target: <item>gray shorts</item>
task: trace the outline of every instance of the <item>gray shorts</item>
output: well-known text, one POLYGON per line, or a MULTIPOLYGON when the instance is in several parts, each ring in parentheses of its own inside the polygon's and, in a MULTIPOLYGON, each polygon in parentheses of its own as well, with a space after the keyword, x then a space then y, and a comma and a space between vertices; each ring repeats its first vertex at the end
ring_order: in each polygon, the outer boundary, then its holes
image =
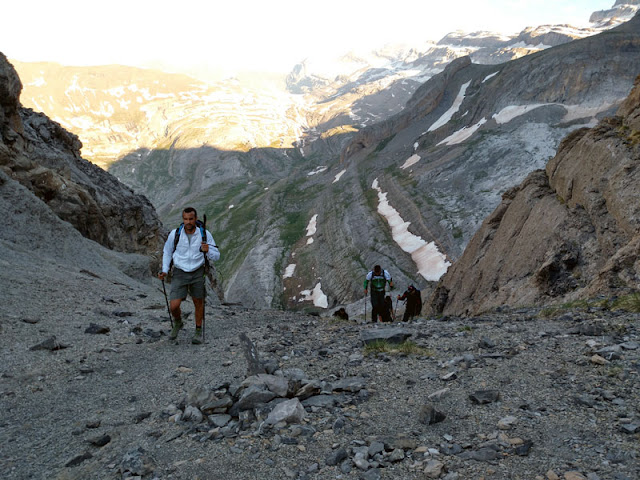
POLYGON ((206 293, 205 289, 204 274, 204 265, 193 272, 185 272, 178 268, 173 269, 171 285, 170 300, 180 299, 185 300, 189 294, 192 298, 205 298, 206 293))

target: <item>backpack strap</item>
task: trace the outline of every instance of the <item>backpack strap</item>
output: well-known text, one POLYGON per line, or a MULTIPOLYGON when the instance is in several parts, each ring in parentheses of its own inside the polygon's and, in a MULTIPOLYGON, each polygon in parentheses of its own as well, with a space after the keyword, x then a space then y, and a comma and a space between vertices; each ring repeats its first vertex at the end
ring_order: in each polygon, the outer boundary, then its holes
POLYGON ((173 251, 175 252, 176 249, 179 242, 180 235, 182 230, 183 230, 184 224, 180 224, 180 225, 175 231, 174 240, 173 251))

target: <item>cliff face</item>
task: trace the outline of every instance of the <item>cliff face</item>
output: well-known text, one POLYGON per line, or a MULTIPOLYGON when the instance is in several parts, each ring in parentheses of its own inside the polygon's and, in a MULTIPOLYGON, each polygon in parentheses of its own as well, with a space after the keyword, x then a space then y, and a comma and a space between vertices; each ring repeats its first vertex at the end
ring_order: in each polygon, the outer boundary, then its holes
POLYGON ((44 115, 22 107, 19 100, 22 86, 15 69, 0 52, 0 167, 7 175, 27 188, 48 205, 57 216, 70 223, 86 237, 99 243, 108 248, 128 253, 138 253, 156 257, 162 244, 162 226, 151 203, 145 198, 119 182, 110 174, 80 157, 81 143, 76 135, 68 132, 44 115))
POLYGON ((640 290, 640 126, 640 76, 630 94, 620 107, 615 117, 605 118, 594 128, 576 130, 563 141, 556 156, 548 162, 546 169, 533 172, 521 185, 506 192, 500 205, 484 222, 461 257, 441 280, 430 301, 432 312, 457 315, 474 314, 502 305, 512 306, 531 305, 593 297, 601 294, 612 295, 640 290))

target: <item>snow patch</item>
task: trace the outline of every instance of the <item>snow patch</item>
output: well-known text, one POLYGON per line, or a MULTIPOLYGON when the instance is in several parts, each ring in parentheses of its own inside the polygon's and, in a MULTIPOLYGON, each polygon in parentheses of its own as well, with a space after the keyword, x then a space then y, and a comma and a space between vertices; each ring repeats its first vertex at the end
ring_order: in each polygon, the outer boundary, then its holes
POLYGON ((406 160, 404 164, 399 168, 404 169, 405 169, 412 166, 418 162, 421 158, 418 154, 414 154, 406 160))
POLYGON ((387 193, 383 192, 379 186, 377 177, 372 184, 372 188, 378 191, 378 212, 385 217, 392 231, 392 237, 400 247, 404 251, 410 254, 414 262, 418 268, 418 273, 424 278, 429 281, 437 281, 447 270, 451 263, 447 260, 445 255, 440 252, 434 242, 428 243, 420 237, 411 233, 408 229, 410 222, 405 222, 394 208, 389 203, 387 199, 387 193))
POLYGON ((545 106, 558 105, 563 107, 567 112, 561 121, 567 122, 582 118, 587 118, 594 117, 598 114, 607 110, 613 106, 613 103, 604 103, 594 106, 572 105, 565 105, 558 103, 542 103, 544 104, 516 105, 508 106, 503 109, 492 117, 499 124, 504 124, 509 122, 515 118, 537 108, 545 106))
POLYGON ((315 287, 312 291, 308 290, 304 290, 299 293, 303 296, 298 301, 313 301, 314 306, 324 308, 328 308, 328 300, 326 295, 322 291, 320 282, 318 282, 315 287))
POLYGON ((296 265, 297 264, 289 264, 286 268, 284 273, 283 278, 289 278, 293 277, 295 271, 296 265))
POLYGON ((487 120, 484 118, 476 124, 470 127, 464 127, 438 143, 438 145, 446 144, 447 145, 453 145, 458 144, 463 142, 472 136, 487 120))
POLYGON ((346 171, 346 169, 342 170, 342 171, 335 175, 335 178, 333 182, 331 183, 335 183, 339 181, 342 176, 346 171))
POLYGON ((311 236, 315 234, 316 230, 317 214, 315 214, 310 220, 306 228, 307 230, 307 236, 311 236))
POLYGON ((496 114, 494 114, 492 118, 495 119, 498 124, 504 124, 509 122, 515 118, 528 112, 540 107, 553 104, 530 104, 528 105, 512 106, 508 106, 504 108, 496 114))
POLYGON ((484 83, 490 79, 495 76, 500 72, 498 71, 495 72, 486 76, 482 82, 483 83, 484 83))
POLYGON ((541 43, 537 45, 526 44, 523 40, 519 42, 513 43, 507 46, 506 48, 511 49, 519 48, 523 49, 534 50, 542 50, 547 49, 552 47, 541 43))
POLYGON ((329 168, 325 166, 320 166, 315 169, 307 174, 309 176, 315 175, 319 173, 321 173, 327 170, 329 168))
POLYGON ((461 86, 460 90, 450 109, 445 112, 428 130, 428 132, 433 131, 442 126, 446 124, 459 109, 464 99, 466 91, 471 82, 470 81, 461 86))

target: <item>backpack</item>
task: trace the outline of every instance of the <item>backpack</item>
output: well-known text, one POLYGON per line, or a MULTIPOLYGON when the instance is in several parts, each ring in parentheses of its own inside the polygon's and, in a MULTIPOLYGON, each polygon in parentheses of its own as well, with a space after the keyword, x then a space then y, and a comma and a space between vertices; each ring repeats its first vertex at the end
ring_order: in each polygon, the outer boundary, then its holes
MULTIPOLYGON (((202 242, 207 243, 207 238, 205 225, 206 224, 199 220, 196 220, 196 228, 200 229, 202 240, 202 242)), ((179 227, 176 230, 174 238, 173 252, 175 252, 180 239, 180 235, 184 227, 184 223, 181 223, 179 227)), ((209 260, 206 254, 203 252, 205 260, 205 275, 207 274, 210 268, 209 260)), ((172 258, 169 269, 171 270, 173 264, 173 260, 172 258)), ((205 220, 206 222, 206 215, 205 220)))
POLYGON ((377 276, 372 270, 371 284, 372 290, 379 291, 384 290, 386 283, 385 271, 386 270, 382 269, 381 274, 377 276))

